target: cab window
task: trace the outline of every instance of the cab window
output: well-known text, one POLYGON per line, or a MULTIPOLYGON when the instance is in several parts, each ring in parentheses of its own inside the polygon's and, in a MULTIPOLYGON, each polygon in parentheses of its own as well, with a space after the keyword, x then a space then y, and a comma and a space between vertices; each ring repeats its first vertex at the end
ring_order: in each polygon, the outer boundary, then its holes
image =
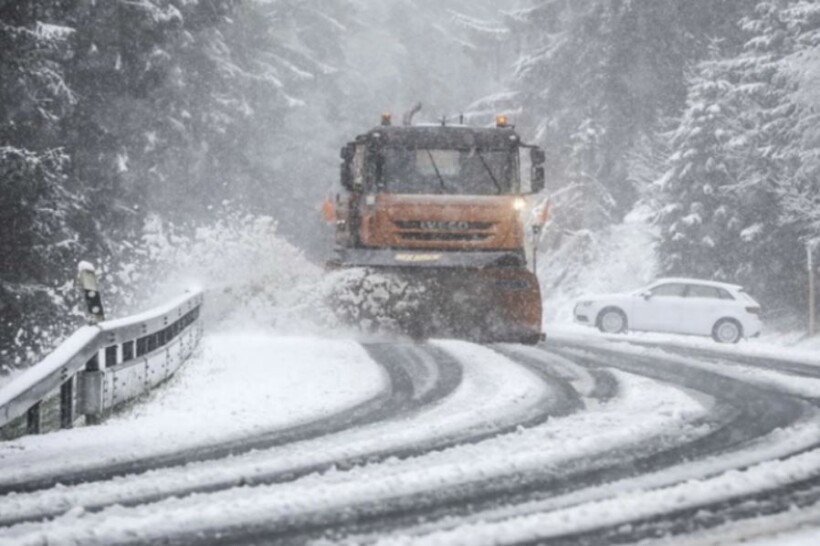
POLYGON ((381 186, 392 193, 407 194, 498 195, 517 192, 517 165, 514 154, 508 150, 480 150, 474 147, 469 149, 433 149, 423 148, 413 149, 393 147, 386 147, 382 152, 381 186))

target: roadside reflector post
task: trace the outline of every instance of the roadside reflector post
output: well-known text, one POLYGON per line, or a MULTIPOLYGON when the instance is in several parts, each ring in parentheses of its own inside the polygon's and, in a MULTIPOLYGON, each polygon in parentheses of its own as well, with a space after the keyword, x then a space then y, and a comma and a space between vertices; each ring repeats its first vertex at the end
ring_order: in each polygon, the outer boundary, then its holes
POLYGON ((88 324, 94 324, 103 321, 105 317, 94 266, 88 262, 83 261, 78 264, 78 285, 83 292, 86 305, 86 313, 88 324))
POLYGON ((72 378, 67 380, 61 385, 60 392, 60 428, 72 428, 75 419, 74 402, 74 379, 72 378))
POLYGON ((41 402, 39 401, 29 409, 26 414, 26 433, 31 435, 34 434, 39 434, 41 430, 41 402))

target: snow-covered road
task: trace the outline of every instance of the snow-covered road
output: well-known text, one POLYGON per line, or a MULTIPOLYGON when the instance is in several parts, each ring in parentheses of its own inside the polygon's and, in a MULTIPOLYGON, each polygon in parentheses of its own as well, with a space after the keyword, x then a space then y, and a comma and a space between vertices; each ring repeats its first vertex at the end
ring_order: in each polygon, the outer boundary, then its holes
POLYGON ((568 331, 537 347, 510 345, 484 346, 458 341, 432 341, 426 344, 277 337, 266 334, 226 334, 207 337, 200 353, 168 385, 103 425, 0 443, 0 544, 189 543, 310 542, 314 540, 400 544, 590 543, 631 542, 677 532, 693 538, 716 526, 728 542, 741 538, 746 527, 732 522, 753 516, 777 517, 781 532, 788 505, 798 503, 801 515, 817 509, 820 493, 820 368, 804 358, 714 350, 709 346, 644 342, 639 346, 568 331))

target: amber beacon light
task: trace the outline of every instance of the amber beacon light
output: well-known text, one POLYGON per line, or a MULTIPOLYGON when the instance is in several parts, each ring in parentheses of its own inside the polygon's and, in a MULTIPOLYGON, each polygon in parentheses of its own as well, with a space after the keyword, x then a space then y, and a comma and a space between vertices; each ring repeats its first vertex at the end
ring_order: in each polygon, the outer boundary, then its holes
POLYGON ((389 113, 383 113, 381 116, 381 125, 384 126, 390 126, 392 123, 392 115, 389 113))
POLYGON ((497 115, 496 118, 496 126, 500 128, 508 127, 509 123, 508 117, 505 115, 497 115))

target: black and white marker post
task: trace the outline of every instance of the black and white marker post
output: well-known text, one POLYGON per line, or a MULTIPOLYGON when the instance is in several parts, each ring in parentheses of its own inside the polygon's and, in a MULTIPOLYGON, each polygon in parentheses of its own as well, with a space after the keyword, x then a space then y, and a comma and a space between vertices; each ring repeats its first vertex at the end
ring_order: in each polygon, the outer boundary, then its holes
POLYGON ((86 305, 86 313, 88 324, 95 324, 104 320, 104 313, 95 270, 94 266, 88 262, 83 261, 78 264, 78 282, 79 286, 83 292, 86 305))
MULTIPOLYGON (((84 295, 86 307, 86 319, 89 325, 93 325, 103 321, 105 317, 98 285, 95 268, 91 263, 83 261, 78 264, 78 275, 77 282, 84 295)), ((87 362, 81 388, 84 392, 88 390, 93 391, 102 389, 101 376, 101 361, 99 351, 87 362)), ((99 414, 87 413, 85 417, 87 424, 98 424, 103 417, 99 414)))

